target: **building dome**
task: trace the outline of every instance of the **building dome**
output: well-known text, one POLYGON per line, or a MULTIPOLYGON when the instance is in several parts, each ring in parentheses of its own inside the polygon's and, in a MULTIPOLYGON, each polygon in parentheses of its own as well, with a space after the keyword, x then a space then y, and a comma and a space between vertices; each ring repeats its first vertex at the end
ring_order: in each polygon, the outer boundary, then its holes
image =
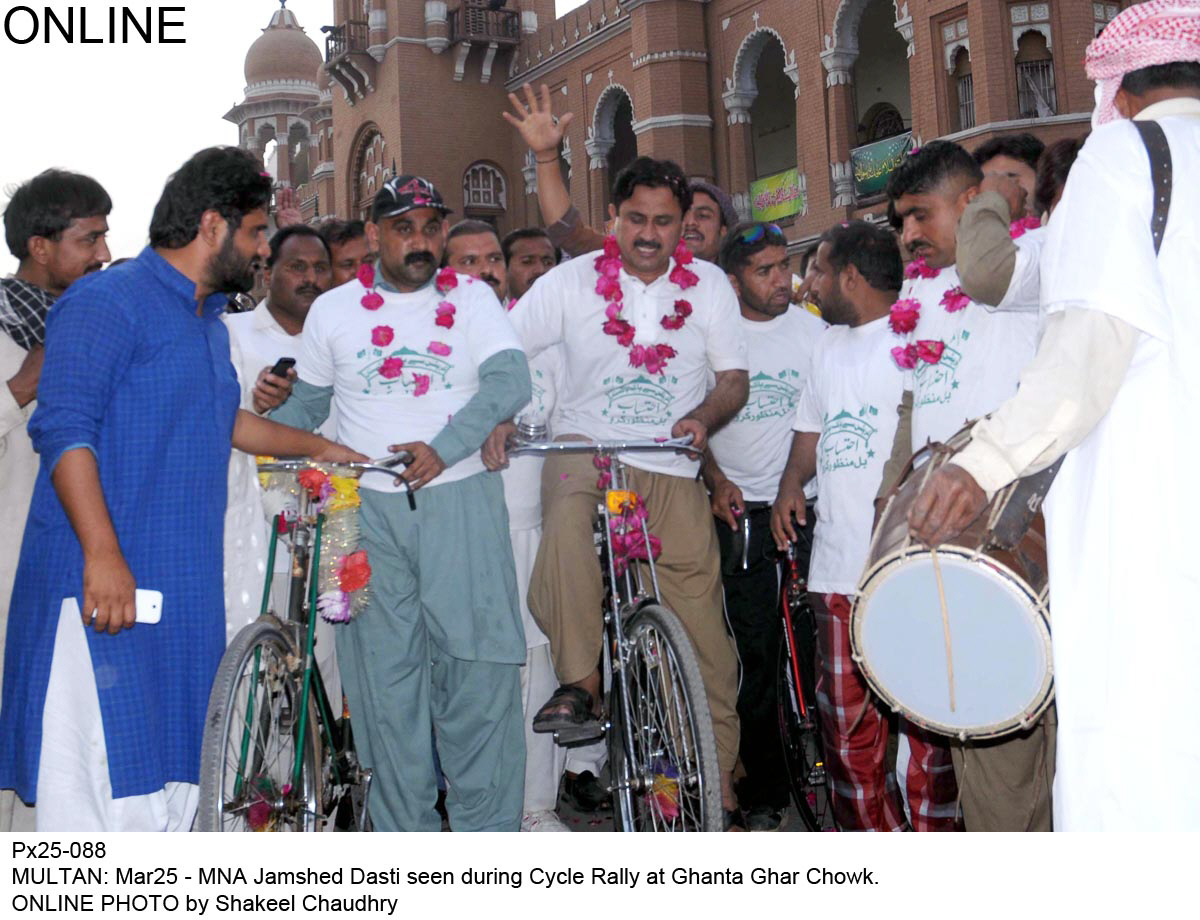
POLYGON ((325 69, 323 62, 317 69, 315 81, 322 94, 331 91, 332 85, 332 77, 325 69))
POLYGON ((321 53, 315 42, 305 34, 294 14, 284 7, 274 13, 268 26, 250 48, 245 59, 244 74, 248 85, 279 81, 312 83, 314 74, 323 61, 321 53))

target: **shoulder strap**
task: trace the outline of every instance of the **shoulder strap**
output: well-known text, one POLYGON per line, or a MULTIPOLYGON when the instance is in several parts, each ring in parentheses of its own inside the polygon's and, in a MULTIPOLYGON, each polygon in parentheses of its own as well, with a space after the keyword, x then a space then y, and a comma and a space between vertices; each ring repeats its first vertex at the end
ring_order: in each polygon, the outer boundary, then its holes
POLYGON ((1154 244, 1155 254, 1159 252, 1165 231, 1171 202, 1173 182, 1173 166, 1170 148, 1164 131, 1158 122, 1150 120, 1132 122, 1138 131, 1150 160, 1154 198, 1151 228, 1154 244))

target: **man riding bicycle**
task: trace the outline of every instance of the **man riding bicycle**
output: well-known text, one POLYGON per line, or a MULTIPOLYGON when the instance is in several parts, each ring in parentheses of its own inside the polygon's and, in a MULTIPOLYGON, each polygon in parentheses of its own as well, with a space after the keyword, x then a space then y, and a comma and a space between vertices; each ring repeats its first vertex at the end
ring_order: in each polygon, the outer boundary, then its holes
MULTIPOLYGON (((613 192, 614 233, 601 252, 573 260, 545 274, 510 314, 529 356, 561 343, 565 368, 560 384, 556 429, 563 439, 589 438, 635 440, 690 436, 701 451, 710 432, 728 421, 745 404, 748 388, 746 348, 735 294, 717 266, 694 260, 679 240, 692 193, 678 165, 641 156, 617 177, 613 192)), ((603 585, 593 546, 591 520, 603 493, 603 475, 586 456, 554 456, 543 469, 544 531, 529 590, 529 608, 550 641, 560 687, 534 718, 535 731, 573 730, 599 717, 603 585)), ((623 456, 632 486, 646 502, 649 528, 663 545, 656 568, 663 601, 681 617, 697 652, 716 731, 725 808, 734 808, 730 777, 738 752, 737 663, 724 620, 717 543, 704 487, 697 479, 699 460, 687 454, 623 456)), ((513 428, 501 425, 490 440, 484 459, 493 467, 504 464, 504 441, 513 428)))

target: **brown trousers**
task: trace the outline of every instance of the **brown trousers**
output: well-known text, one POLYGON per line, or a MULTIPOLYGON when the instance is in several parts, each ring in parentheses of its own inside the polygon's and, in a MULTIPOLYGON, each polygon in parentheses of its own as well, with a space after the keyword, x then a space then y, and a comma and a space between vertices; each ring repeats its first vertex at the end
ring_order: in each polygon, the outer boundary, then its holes
MULTIPOLYGON (((646 501, 649 530, 662 541, 663 550, 655 565, 663 603, 679 616, 695 648, 713 720, 721 770, 732 771, 738 753, 739 727, 736 710, 737 659, 725 622, 718 545, 706 492, 699 481, 627 468, 627 483, 646 501)), ((549 639, 557 677, 564 684, 577 682, 596 670, 603 642, 603 582, 593 542, 592 520, 603 497, 590 456, 552 455, 544 464, 542 484, 543 533, 528 593, 530 612, 549 639)))
POLYGON ((966 831, 1052 831, 1051 791, 1054 777, 1057 718, 1055 708, 1052 704, 1048 711, 1029 729, 1023 732, 983 742, 965 743, 951 740, 951 751, 960 794, 960 806, 966 831))

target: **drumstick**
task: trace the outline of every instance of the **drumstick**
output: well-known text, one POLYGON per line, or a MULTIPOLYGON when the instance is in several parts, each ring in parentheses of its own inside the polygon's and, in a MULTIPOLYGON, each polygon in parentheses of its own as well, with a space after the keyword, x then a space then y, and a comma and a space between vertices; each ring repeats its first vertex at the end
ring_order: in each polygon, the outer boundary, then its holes
POLYGON ((950 711, 954 712, 956 708, 951 636, 948 615, 948 611, 940 565, 936 548, 931 548, 930 552, 939 596, 946 654, 949 691, 949 699, 950 711))

